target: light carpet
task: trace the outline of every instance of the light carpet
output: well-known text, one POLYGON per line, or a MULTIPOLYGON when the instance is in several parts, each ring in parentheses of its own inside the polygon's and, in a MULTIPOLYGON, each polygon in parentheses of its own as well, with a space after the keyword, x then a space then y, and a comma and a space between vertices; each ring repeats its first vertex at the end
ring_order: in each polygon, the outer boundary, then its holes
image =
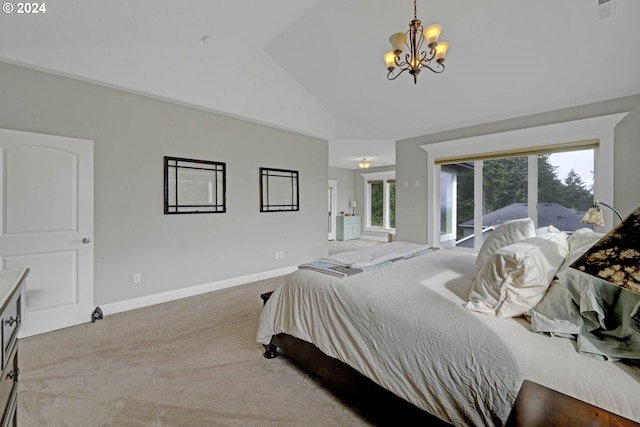
POLYGON ((20 426, 305 426, 313 425, 336 426, 382 425, 389 422, 378 414, 365 403, 350 403, 336 395, 319 380, 284 356, 269 360, 262 357, 262 347, 254 341, 262 303, 258 295, 276 287, 282 278, 274 278, 162 304, 112 315, 98 321, 20 340, 19 354, 21 367, 18 414, 20 426))

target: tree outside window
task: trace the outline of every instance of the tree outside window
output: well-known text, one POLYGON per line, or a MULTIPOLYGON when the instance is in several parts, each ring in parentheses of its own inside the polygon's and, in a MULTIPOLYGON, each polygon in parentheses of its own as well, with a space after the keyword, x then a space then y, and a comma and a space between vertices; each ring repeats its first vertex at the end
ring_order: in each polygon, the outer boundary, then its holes
POLYGON ((367 227, 385 229, 395 229, 395 172, 385 172, 366 174, 361 175, 365 178, 365 200, 367 208, 365 211, 365 223, 367 227))
MULTIPOLYGON (((455 224, 457 228, 455 238, 457 242, 473 235, 474 211, 474 182, 477 178, 474 170, 479 167, 482 171, 482 206, 483 228, 494 227, 505 220, 528 216, 529 191, 537 192, 537 227, 552 225, 568 231, 573 231, 579 227, 585 227, 578 222, 584 212, 590 207, 593 201, 593 185, 589 185, 584 181, 593 177, 581 177, 576 170, 554 159, 553 154, 511 157, 447 165, 446 171, 441 174, 449 174, 454 171, 456 178, 455 198, 442 207, 441 221, 451 221, 449 217, 455 202, 455 224), (530 175, 528 169, 532 161, 534 165, 537 177, 533 185, 529 181, 530 175), (569 170, 564 177, 558 173, 558 169, 569 170)), ((583 175, 592 174, 594 150, 580 150, 586 160, 572 165, 581 169, 583 175)), ((443 236, 448 233, 440 232, 443 236)))
POLYGON ((372 181, 369 183, 370 189, 371 198, 370 221, 370 225, 373 227, 383 227, 384 221, 384 181, 372 181))

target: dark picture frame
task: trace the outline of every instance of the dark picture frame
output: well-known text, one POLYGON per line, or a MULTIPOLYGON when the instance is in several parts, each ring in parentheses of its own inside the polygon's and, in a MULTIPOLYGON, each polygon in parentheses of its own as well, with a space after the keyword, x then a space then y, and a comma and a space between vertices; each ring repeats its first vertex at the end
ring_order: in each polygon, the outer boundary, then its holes
POLYGON ((222 162, 164 156, 164 214, 171 214, 226 213, 226 163, 222 162))
POLYGON ((269 168, 259 167, 260 183, 260 212, 278 212, 299 211, 299 172, 294 170, 269 168))

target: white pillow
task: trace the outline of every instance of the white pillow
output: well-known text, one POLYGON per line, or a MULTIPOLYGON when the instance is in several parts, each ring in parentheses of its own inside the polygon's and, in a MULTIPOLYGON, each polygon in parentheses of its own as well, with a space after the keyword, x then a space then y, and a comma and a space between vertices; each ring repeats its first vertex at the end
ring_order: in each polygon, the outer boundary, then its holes
MULTIPOLYGON (((577 251, 581 251, 580 255, 597 242, 603 237, 605 236, 605 233, 594 232, 591 228, 582 228, 575 231, 570 235, 568 239, 569 247, 570 252, 573 253, 577 251)), ((576 255, 576 260, 578 257, 576 255)))
POLYGON ((533 220, 529 218, 525 218, 508 221, 500 225, 493 231, 487 237, 478 253, 475 263, 475 271, 476 275, 489 258, 499 249, 510 244, 535 236, 535 229, 533 220))
POLYGON ((535 230, 536 237, 537 236, 543 235, 551 233, 553 234, 561 231, 553 225, 547 225, 549 226, 540 227, 535 230))
POLYGON ((497 250, 482 267, 474 280, 467 304, 465 308, 501 318, 519 316, 536 306, 544 296, 546 291, 569 250, 566 232, 554 233, 523 240, 497 250))

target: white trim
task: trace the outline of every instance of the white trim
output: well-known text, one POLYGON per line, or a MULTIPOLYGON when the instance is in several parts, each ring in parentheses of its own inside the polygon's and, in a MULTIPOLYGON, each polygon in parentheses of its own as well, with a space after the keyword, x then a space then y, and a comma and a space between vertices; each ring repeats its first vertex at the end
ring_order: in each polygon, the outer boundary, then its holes
POLYGON ((482 214, 482 210, 475 208, 479 206, 483 206, 483 175, 484 161, 477 161, 474 169, 474 250, 479 251, 483 241, 482 231, 483 227, 482 214))
POLYGON ((396 230, 392 228, 376 227, 366 227, 365 226, 364 231, 368 232, 379 233, 395 233, 396 230))
POLYGON ((122 301, 100 305, 104 315, 109 315, 171 301, 232 287, 288 274, 296 270, 298 266, 292 266, 279 269, 213 282, 175 290, 122 301))
MULTIPOLYGON (((364 240, 380 242, 388 242, 388 236, 386 237, 376 236, 366 235, 362 235, 360 238, 360 240, 364 240)), ((392 233, 388 232, 388 234, 394 234, 395 236, 395 233, 392 233)))
POLYGON ((367 180, 374 180, 395 179, 396 172, 394 171, 386 171, 382 172, 362 173, 361 176, 367 180))
MULTIPOLYGON (((456 228, 455 224, 457 223, 457 203, 454 202, 457 200, 457 174, 451 169, 447 170, 446 165, 443 171, 443 167, 440 168, 440 173, 438 173, 438 179, 440 180, 437 187, 442 188, 442 181, 441 179, 442 173, 450 174, 452 177, 452 185, 451 198, 452 202, 451 209, 451 232, 443 234, 441 234, 440 239, 442 241, 452 241, 456 239, 456 228)), ((443 208, 439 209, 440 215, 439 223, 442 223, 441 213, 443 208)), ((439 232, 442 233, 442 230, 439 232)))
MULTIPOLYGON (((528 217, 534 220, 534 228, 538 228, 538 217, 537 213, 538 207, 538 183, 539 179, 538 175, 539 171, 538 164, 538 156, 534 155, 528 155, 527 160, 528 176, 527 180, 528 186, 527 191, 528 197, 527 201, 528 205, 528 217)), ((595 151, 594 156, 595 158, 595 151)))
POLYGON ((331 216, 330 220, 331 224, 330 227, 331 231, 328 234, 328 240, 336 240, 336 230, 337 204, 338 180, 328 180, 328 188, 332 190, 330 204, 331 202, 331 216))
MULTIPOLYGON (((614 163, 613 158, 614 128, 629 112, 615 114, 521 129, 421 145, 420 147, 427 152, 427 244, 439 247, 440 211, 434 207, 440 207, 439 166, 435 162, 440 158, 459 157, 507 150, 514 151, 531 147, 540 147, 580 141, 599 139, 599 146, 594 161, 594 174, 598 177, 594 185, 594 198, 613 205, 613 175, 614 163)), ((613 224, 613 213, 608 210, 604 210, 606 224, 613 224)))
POLYGON ((507 149, 514 151, 534 146, 555 145, 585 140, 599 139, 613 137, 615 125, 629 113, 616 114, 572 121, 496 133, 421 145, 428 154, 436 159, 446 157, 466 156, 484 152, 493 152, 507 149))

